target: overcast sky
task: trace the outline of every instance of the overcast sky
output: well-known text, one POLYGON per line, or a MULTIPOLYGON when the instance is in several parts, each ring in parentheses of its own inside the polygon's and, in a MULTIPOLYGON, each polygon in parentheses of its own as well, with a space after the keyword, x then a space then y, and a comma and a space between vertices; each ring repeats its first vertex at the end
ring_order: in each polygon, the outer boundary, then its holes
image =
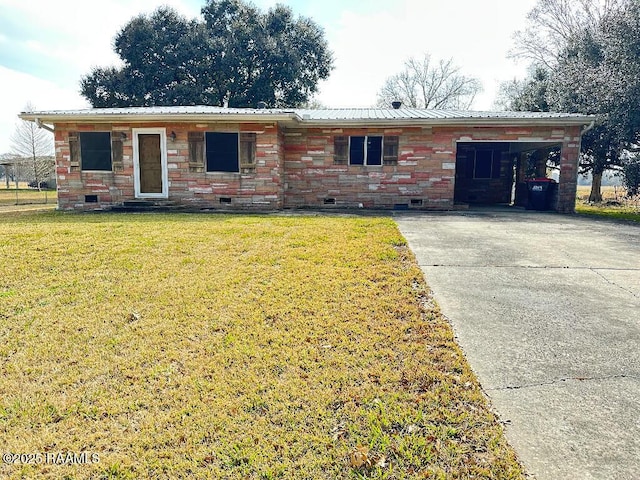
MULTIPOLYGON (((328 107, 366 107, 375 105, 377 92, 386 78, 402 69, 404 59, 428 52, 436 59, 453 57, 464 73, 480 78, 484 90, 472 107, 477 110, 491 109, 500 81, 525 77, 526 65, 507 58, 513 32, 524 26, 527 12, 534 6, 536 0, 279 0, 254 0, 263 10, 277 3, 289 5, 296 14, 310 17, 323 27, 335 60, 335 68, 328 80, 320 85, 319 102, 328 107)), ((79 79, 93 67, 117 64, 119 58, 112 52, 112 41, 118 30, 138 13, 150 13, 160 4, 170 5, 189 17, 197 17, 205 0, 104 0, 100 2, 84 0, 0 0, 0 153, 10 151, 10 136, 15 127, 18 113, 30 102, 38 109, 68 109, 90 107, 79 94, 79 79)))

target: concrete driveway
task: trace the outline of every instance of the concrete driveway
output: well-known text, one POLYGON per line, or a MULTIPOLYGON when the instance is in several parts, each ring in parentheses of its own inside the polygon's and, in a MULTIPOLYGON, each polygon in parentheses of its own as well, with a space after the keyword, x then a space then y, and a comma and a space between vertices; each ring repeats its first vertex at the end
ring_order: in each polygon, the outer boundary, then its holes
POLYGON ((640 226, 550 213, 489 209, 462 213, 438 214, 395 213, 394 217, 417 258, 443 312, 453 324, 459 342, 506 427, 506 434, 533 479, 640 479, 640 226))

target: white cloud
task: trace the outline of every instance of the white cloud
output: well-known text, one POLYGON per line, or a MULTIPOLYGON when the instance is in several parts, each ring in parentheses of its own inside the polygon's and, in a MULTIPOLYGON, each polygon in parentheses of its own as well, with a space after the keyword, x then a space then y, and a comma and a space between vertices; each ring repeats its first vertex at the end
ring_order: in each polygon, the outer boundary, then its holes
POLYGON ((0 104, 3 108, 0 112, 0 153, 8 153, 11 148, 10 138, 15 129, 16 124, 19 120, 17 116, 25 107, 27 103, 31 103, 39 110, 85 108, 89 107, 88 103, 72 88, 62 88, 48 81, 8 69, 0 66, 1 85, 0 90, 0 104))

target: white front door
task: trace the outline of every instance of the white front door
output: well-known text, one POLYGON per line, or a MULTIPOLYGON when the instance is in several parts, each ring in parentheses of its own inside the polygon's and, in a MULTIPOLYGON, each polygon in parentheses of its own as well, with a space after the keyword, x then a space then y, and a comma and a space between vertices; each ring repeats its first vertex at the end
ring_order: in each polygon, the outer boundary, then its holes
POLYGON ((134 169, 134 188, 136 198, 168 198, 168 177, 166 143, 166 130, 162 128, 140 128, 132 129, 133 141, 134 169))

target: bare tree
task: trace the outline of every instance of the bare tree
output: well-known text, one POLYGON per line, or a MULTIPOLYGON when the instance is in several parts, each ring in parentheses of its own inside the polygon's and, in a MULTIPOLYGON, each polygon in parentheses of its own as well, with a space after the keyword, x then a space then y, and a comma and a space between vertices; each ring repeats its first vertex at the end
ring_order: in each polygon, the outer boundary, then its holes
MULTIPOLYGON (((45 179, 50 177, 53 172, 55 167, 55 163, 53 159, 53 137, 51 133, 38 127, 34 122, 22 120, 19 120, 15 130, 11 137, 13 153, 22 159, 24 163, 28 164, 34 179, 36 186, 40 190, 41 182, 45 179)), ((31 104, 27 104, 24 111, 33 111, 34 109, 31 104)))
POLYGON ((637 109, 637 50, 636 43, 638 0, 538 0, 536 6, 528 13, 528 27, 514 34, 515 47, 510 53, 511 57, 531 59, 536 73, 521 83, 503 85, 501 93, 508 98, 511 108, 519 110, 554 110, 594 114, 599 116, 596 126, 582 137, 580 164, 581 171, 592 173, 592 185, 589 201, 601 202, 601 182, 604 171, 621 168, 620 152, 636 141, 637 131, 637 117, 633 114, 637 109))
POLYGON ((559 55, 563 53, 571 39, 587 32, 595 32, 604 19, 614 12, 618 12, 621 6, 631 0, 538 0, 537 5, 527 14, 528 26, 524 30, 516 31, 514 35, 515 46, 510 53, 511 57, 528 59, 551 70, 557 63, 559 55))
POLYGON ((388 106, 394 101, 401 101, 406 107, 433 109, 469 109, 476 96, 482 89, 479 79, 463 75, 451 59, 434 62, 429 54, 424 54, 422 59, 411 58, 407 60, 403 71, 388 78, 378 93, 378 106, 388 106))

